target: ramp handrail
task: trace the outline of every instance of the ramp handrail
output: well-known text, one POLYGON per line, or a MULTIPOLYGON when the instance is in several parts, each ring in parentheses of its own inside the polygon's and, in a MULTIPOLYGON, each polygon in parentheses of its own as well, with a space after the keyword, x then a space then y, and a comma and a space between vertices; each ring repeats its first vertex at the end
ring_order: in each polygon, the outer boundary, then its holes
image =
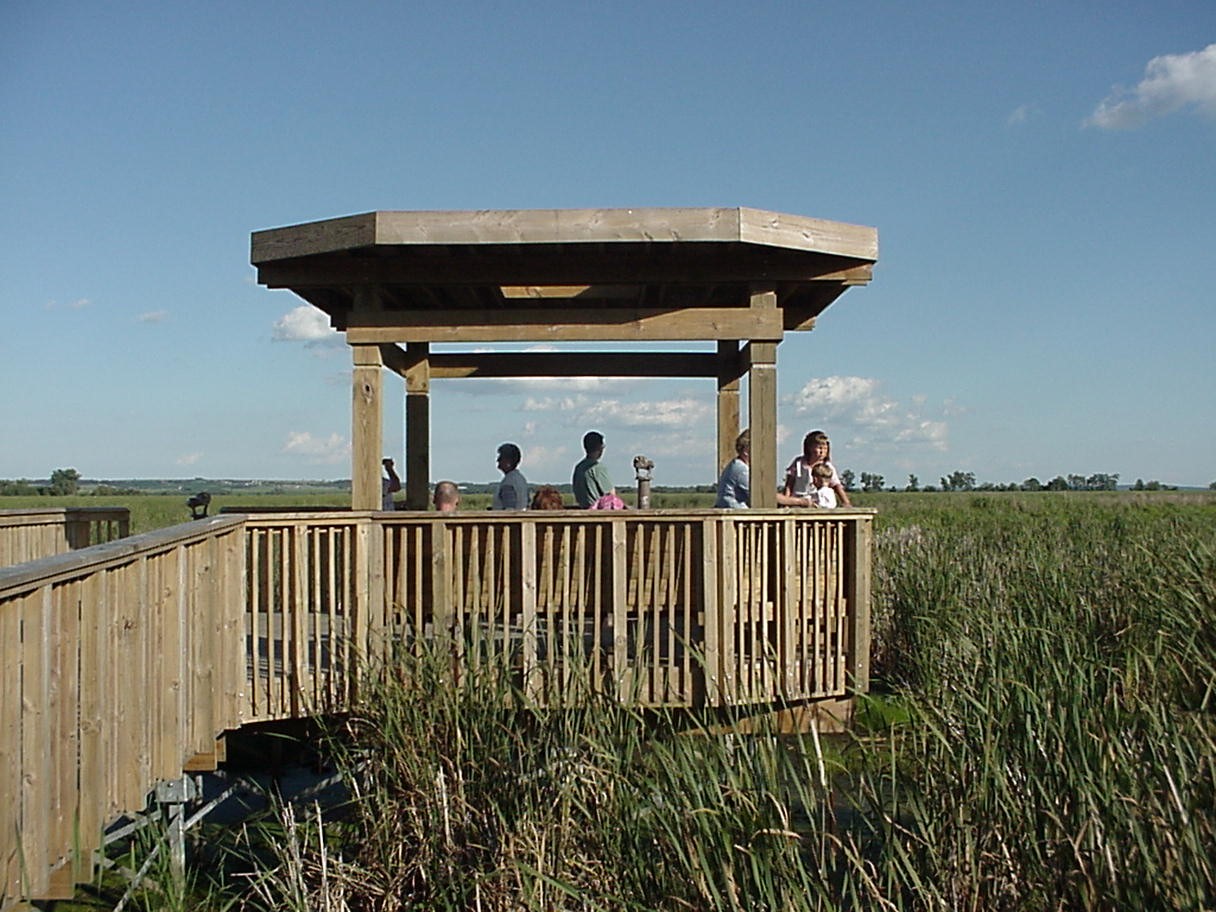
POLYGON ((0 509, 0 568, 126 537, 130 529, 129 509, 122 507, 39 507, 35 508, 0 509))
POLYGON ((69 898, 101 838, 104 827, 122 814, 143 810, 149 790, 161 781, 176 779, 191 759, 215 754, 217 733, 237 725, 246 682, 242 585, 244 554, 243 519, 223 517, 191 523, 0 569, 0 908, 20 897, 69 898))

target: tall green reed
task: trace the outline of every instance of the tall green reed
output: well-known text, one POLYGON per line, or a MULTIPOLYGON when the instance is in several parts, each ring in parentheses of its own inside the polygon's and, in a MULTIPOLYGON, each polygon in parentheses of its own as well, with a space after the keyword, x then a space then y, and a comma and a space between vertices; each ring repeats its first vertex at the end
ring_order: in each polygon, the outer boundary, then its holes
MULTIPOLYGON (((250 908, 301 908, 301 895, 318 908, 339 892, 351 909, 832 909, 840 878, 830 791, 832 761, 810 741, 783 739, 771 734, 731 735, 714 720, 623 706, 590 693, 570 694, 578 709, 530 708, 504 665, 488 664, 454 680, 447 657, 431 653, 373 675, 361 710, 332 735, 340 766, 349 771, 352 802, 326 829, 325 888, 321 888, 319 859, 300 863, 290 852, 247 903, 250 908), (297 872, 289 889, 283 872, 297 872)), ((318 845, 315 834, 299 841, 318 845)))
POLYGON ((361 710, 331 738, 354 799, 337 819, 295 825, 301 851, 284 856, 247 904, 250 908, 401 909, 1151 909, 1216 907, 1216 821, 1216 526, 1212 507, 1075 498, 1007 498, 927 499, 880 517, 874 593, 874 663, 880 699, 898 705, 882 728, 857 730, 841 756, 815 740, 724 733, 717 720, 625 707, 584 692, 571 691, 568 710, 532 708, 504 666, 488 665, 454 680, 450 662, 438 653, 376 671, 361 710))
POLYGON ((997 909, 1208 908, 1214 899, 1216 728, 1210 685, 1216 677, 1213 530, 1208 513, 1164 515, 1105 505, 1015 520, 1008 516, 960 516, 911 541, 895 530, 880 535, 877 653, 888 664, 884 676, 906 704, 908 722, 891 734, 888 763, 866 753, 858 782, 876 875, 870 898, 902 908, 997 909))

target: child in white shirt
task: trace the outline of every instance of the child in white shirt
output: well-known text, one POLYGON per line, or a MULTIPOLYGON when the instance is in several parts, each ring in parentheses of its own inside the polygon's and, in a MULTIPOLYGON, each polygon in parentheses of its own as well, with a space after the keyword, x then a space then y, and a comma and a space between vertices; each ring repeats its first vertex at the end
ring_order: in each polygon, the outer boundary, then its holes
POLYGON ((807 495, 812 506, 822 508, 836 508, 838 503, 835 491, 831 485, 834 471, 829 464, 821 462, 811 467, 811 474, 812 486, 807 495))

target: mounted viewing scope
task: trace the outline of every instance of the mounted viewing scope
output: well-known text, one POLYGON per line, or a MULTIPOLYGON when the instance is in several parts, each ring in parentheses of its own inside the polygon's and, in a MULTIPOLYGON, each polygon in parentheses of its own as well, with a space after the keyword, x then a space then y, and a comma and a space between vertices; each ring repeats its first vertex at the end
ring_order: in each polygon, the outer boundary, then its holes
POLYGON ((187 499, 187 506, 191 509, 192 519, 200 519, 206 517, 211 498, 210 494, 206 492, 201 492, 187 499))
POLYGON ((648 509, 650 505, 651 471, 654 467, 654 462, 643 455, 636 455, 633 462, 637 484, 638 498, 638 509, 648 509))

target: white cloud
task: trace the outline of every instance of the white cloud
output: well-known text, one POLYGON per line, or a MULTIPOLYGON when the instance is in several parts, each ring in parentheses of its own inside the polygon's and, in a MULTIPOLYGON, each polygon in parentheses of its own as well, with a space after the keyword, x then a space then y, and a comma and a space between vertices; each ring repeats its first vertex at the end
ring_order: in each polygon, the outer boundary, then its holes
POLYGON ((582 392, 602 390, 637 381, 630 378, 620 378, 593 376, 577 376, 575 377, 537 377, 507 378, 489 381, 507 387, 534 390, 573 390, 582 392))
POLYGON ((1006 125, 1011 127, 1020 125, 1025 123, 1032 117, 1038 115, 1039 110, 1036 106, 1029 104, 1023 104, 1016 108, 1006 119, 1006 125))
POLYGON ((323 438, 314 437, 310 432, 291 431, 282 449, 282 453, 303 457, 307 462, 315 464, 336 464, 350 459, 350 443, 337 432, 323 438))
POLYGON ((343 343, 343 336, 329 325, 329 318, 325 313, 310 305, 300 305, 281 317, 273 324, 272 338, 278 341, 299 341, 311 345, 337 345, 343 343))
POLYGON ((634 402, 622 402, 618 400, 599 401, 584 411, 583 417, 590 424, 613 425, 628 428, 654 428, 671 429, 696 427, 715 418, 709 403, 689 398, 669 400, 634 402))
POLYGON ((169 311, 161 310, 147 312, 140 314, 137 318, 137 322, 148 323, 159 323, 164 321, 168 317, 169 311))
POLYGON ((967 413, 970 410, 952 397, 944 401, 942 408, 943 414, 949 417, 959 416, 967 413))
POLYGON ((553 473, 567 471, 573 466, 574 460, 568 447, 563 445, 553 447, 536 444, 534 445, 525 443, 520 445, 523 451, 523 460, 522 465, 525 470, 525 474, 534 474, 538 477, 552 477, 553 473))
MULTIPOLYGON (((637 401, 598 398, 580 393, 571 396, 527 397, 521 411, 544 414, 543 426, 550 429, 556 426, 579 429, 580 437, 583 430, 594 427, 610 435, 632 430, 641 430, 651 433, 670 431, 684 433, 689 429, 714 426, 716 419, 712 401, 703 401, 690 397, 637 401)), ((530 433, 543 424, 535 419, 529 419, 525 425, 525 432, 530 433)))
POLYGON ((943 451, 947 450, 948 438, 948 425, 943 421, 919 420, 908 426, 898 431, 894 439, 897 444, 928 444, 932 449, 943 451))
MULTIPOLYGON (((715 455, 714 424, 703 427, 708 433, 697 433, 695 429, 680 428, 672 431, 647 429, 644 440, 636 441, 636 446, 631 449, 635 453, 641 452, 656 462, 655 478, 667 478, 672 471, 679 473, 680 467, 699 463, 711 467, 715 455)), ((715 480, 716 473, 712 467, 708 470, 714 477, 704 476, 692 479, 689 483, 708 483, 715 480)))
POLYGON ((581 395, 577 396, 555 397, 528 397, 524 402, 522 410, 528 412, 579 412, 589 407, 591 401, 590 397, 581 395))
POLYGON ((852 406, 857 403, 867 403, 871 401, 878 384, 877 379, 852 376, 832 376, 823 378, 811 378, 793 398, 799 413, 828 410, 835 411, 852 406))
POLYGON ((176 459, 176 464, 182 466, 190 466, 195 464, 202 458, 203 454, 200 452, 192 452, 194 453, 183 454, 176 459))
POLYGON ((55 310, 64 307, 71 310, 80 310, 89 307, 92 303, 90 299, 86 298, 80 298, 61 306, 57 301, 53 299, 48 301, 45 306, 45 310, 55 310))
POLYGON ((1193 106, 1206 115, 1216 117, 1216 42, 1201 50, 1189 53, 1158 56, 1147 62, 1144 79, 1130 91, 1117 86, 1082 124, 1103 129, 1130 129, 1138 127, 1154 118, 1167 115, 1185 107, 1193 106))
POLYGON ((787 399, 798 415, 813 415, 815 427, 827 430, 836 437, 845 437, 851 447, 865 448, 872 452, 905 450, 910 447, 943 451, 948 448, 948 425, 944 419, 949 410, 944 406, 940 415, 926 415, 924 396, 914 396, 904 403, 882 393, 878 379, 852 376, 832 376, 811 379, 795 394, 787 399))

